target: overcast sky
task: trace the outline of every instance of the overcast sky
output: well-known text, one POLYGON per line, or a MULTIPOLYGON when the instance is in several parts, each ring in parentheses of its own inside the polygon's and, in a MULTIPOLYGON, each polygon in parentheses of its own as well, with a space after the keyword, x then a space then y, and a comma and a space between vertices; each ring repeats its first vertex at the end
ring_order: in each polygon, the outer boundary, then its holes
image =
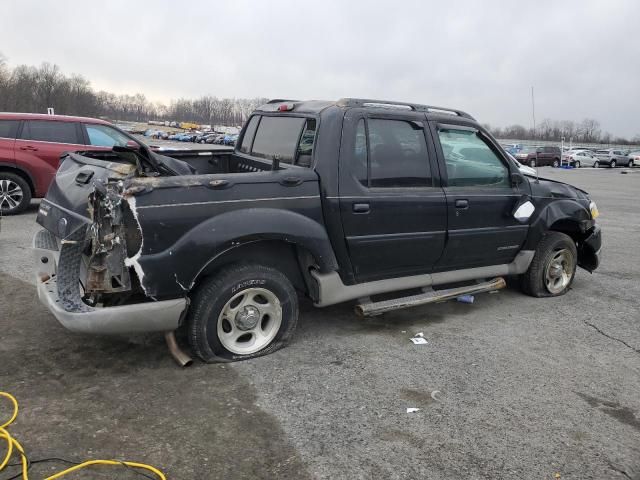
POLYGON ((469 110, 480 122, 500 126, 516 123, 531 126, 531 85, 535 88, 536 121, 546 118, 580 120, 588 116, 600 120, 603 129, 617 135, 640 135, 640 1, 431 1, 238 1, 122 1, 18 0, 3 2, 0 20, 0 49, 11 65, 57 63, 65 73, 80 73, 91 81, 94 88, 121 93, 143 92, 150 99, 164 101, 178 97, 196 97, 207 93, 221 97, 271 97, 309 99, 335 99, 348 96, 412 101, 469 110))

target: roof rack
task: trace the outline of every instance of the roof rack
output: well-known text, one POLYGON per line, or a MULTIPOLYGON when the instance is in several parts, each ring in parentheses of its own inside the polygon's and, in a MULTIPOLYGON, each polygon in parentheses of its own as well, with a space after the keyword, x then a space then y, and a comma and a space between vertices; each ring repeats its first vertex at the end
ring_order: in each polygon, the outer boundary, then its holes
POLYGON ((409 109, 413 111, 416 111, 432 113, 441 113, 463 117, 468 119, 475 120, 471 115, 463 111, 449 108, 402 102, 380 100, 351 98, 342 98, 336 104, 340 106, 355 107, 390 108, 388 109, 409 109))
POLYGON ((267 102, 267 104, 281 103, 286 102, 299 102, 299 100, 285 99, 272 99, 267 102))

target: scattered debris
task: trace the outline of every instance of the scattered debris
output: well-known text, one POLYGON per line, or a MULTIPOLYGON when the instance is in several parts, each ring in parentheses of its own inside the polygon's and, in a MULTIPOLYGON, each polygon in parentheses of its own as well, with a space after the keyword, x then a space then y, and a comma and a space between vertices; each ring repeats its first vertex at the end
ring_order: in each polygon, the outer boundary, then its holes
POLYGON ((439 394, 440 392, 439 390, 435 390, 431 392, 431 398, 435 401, 439 402, 440 401, 437 397, 436 399, 436 394, 439 394))
POLYGON ((406 409, 406 413, 412 413, 417 412, 421 409, 420 408, 410 407, 406 409))
POLYGON ((473 304, 475 299, 476 298, 472 295, 462 295, 458 297, 457 296, 457 301, 461 303, 473 304))
POLYGON ((417 345, 420 344, 428 344, 427 340, 424 337, 424 336, 423 332, 419 332, 414 335, 414 337, 410 338, 410 339, 413 343, 417 345))

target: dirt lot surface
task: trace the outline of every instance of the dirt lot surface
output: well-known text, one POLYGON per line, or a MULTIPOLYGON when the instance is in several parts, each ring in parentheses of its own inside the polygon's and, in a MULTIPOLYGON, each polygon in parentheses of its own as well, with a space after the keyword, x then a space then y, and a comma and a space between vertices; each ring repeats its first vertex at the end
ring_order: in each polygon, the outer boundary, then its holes
MULTIPOLYGON (((60 456, 72 459, 115 458, 144 461, 162 468, 170 479, 450 479, 454 478, 529 479, 640 479, 640 212, 638 205, 640 174, 622 175, 618 169, 562 171, 542 168, 541 175, 568 181, 590 192, 600 209, 604 234, 603 263, 594 275, 579 271, 572 291, 562 298, 533 299, 512 287, 497 294, 478 295, 473 305, 452 302, 391 313, 365 321, 354 316, 350 304, 319 310, 303 302, 299 329, 292 345, 270 356, 236 364, 206 365, 199 362, 182 371, 167 354, 161 335, 127 337, 92 337, 73 334, 63 329, 37 300, 31 277, 30 241, 35 231, 35 205, 24 215, 3 218, 0 239, 0 389, 14 393, 22 408, 12 430, 33 458, 60 456), (423 331, 428 345, 413 345, 408 338, 423 331), (407 414, 410 406, 421 410, 407 414)), ((129 471, 101 468, 73 478, 142 478, 129 471)), ((54 465, 34 465, 34 479, 54 470, 54 465)))

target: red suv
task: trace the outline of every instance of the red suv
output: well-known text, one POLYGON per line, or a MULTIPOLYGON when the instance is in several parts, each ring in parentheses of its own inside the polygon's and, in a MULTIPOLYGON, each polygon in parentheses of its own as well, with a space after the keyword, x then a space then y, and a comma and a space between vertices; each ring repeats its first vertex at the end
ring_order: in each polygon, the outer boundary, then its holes
POLYGON ((60 155, 64 152, 78 150, 96 150, 111 149, 114 145, 127 146, 138 146, 139 142, 107 122, 90 118, 34 114, 12 113, 0 113, 0 214, 14 214, 22 211, 28 207, 31 198, 44 197, 58 167, 60 155))

